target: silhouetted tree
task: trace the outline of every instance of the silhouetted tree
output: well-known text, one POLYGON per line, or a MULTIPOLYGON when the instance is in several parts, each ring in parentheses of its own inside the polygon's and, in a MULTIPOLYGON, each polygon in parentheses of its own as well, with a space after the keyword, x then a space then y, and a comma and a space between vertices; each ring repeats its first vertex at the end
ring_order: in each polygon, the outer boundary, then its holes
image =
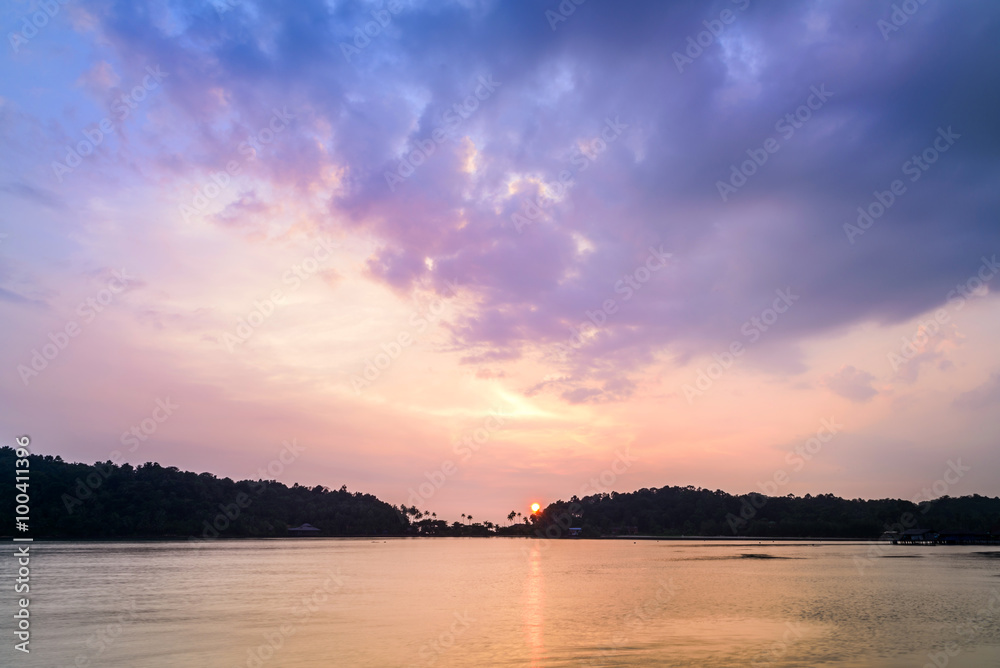
MULTIPOLYGON (((31 532, 33 537, 93 538, 156 537, 201 538, 253 536, 289 536, 287 529, 307 522, 321 529, 321 535, 404 535, 410 526, 407 517, 411 509, 397 508, 370 495, 348 492, 345 485, 336 492, 320 485, 310 488, 295 484, 290 487, 273 480, 233 480, 206 473, 195 474, 149 462, 138 467, 106 461, 90 465, 63 462, 59 457, 31 455, 31 532)), ((14 476, 0 476, 0 508, 13 517, 14 476)), ((0 446, 0 471, 13 471, 14 449, 0 446)))
POLYGON ((545 531, 552 523, 565 527, 567 521, 584 529, 584 535, 608 535, 628 533, 671 536, 685 535, 774 537, 877 538, 885 529, 899 524, 908 516, 915 518, 909 527, 940 531, 952 531, 986 534, 1000 525, 1000 499, 976 495, 958 498, 944 497, 919 505, 909 501, 890 499, 868 500, 839 498, 831 494, 768 497, 758 494, 735 495, 688 486, 644 489, 629 493, 596 494, 573 502, 557 501, 536 515, 538 524, 533 531, 545 531))

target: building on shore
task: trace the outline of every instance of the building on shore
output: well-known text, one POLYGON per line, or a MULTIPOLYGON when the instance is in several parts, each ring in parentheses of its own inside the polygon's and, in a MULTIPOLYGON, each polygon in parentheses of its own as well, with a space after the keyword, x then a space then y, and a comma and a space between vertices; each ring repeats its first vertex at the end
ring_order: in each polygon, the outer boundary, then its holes
POLYGON ((302 536, 317 535, 321 530, 308 523, 303 523, 301 526, 288 529, 290 535, 297 536, 302 536))

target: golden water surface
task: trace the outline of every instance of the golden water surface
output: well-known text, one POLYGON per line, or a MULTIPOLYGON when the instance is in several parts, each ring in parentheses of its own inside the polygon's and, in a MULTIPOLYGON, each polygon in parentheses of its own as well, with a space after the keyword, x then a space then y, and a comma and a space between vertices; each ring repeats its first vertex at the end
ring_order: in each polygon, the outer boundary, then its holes
MULTIPOLYGON (((332 666, 881 666, 1000 667, 1000 547, 873 547, 866 543, 489 539, 316 539, 212 542, 198 548, 187 543, 35 543, 32 548, 30 656, 15 651, 10 614, 3 614, 0 665, 55 668, 63 666, 257 668, 332 666)), ((1 565, 5 582, 12 582, 10 559, 1 565)))

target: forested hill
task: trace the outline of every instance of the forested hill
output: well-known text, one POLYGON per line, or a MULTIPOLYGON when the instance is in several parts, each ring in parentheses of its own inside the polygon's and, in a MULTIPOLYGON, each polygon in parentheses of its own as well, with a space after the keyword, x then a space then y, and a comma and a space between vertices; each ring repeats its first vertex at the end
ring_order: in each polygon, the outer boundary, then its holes
POLYGON ((980 496, 944 497, 924 503, 891 499, 871 500, 847 500, 828 494, 801 497, 789 496, 773 497, 756 494, 738 496, 689 486, 645 489, 630 493, 601 494, 552 503, 537 518, 535 531, 548 529, 550 535, 565 535, 567 527, 581 527, 584 536, 628 534, 675 536, 711 536, 877 538, 886 530, 917 529, 945 532, 995 533, 1000 531, 1000 499, 980 496))
POLYGON ((28 493, 30 513, 28 537, 37 538, 175 538, 197 540, 245 537, 289 537, 289 528, 308 523, 318 528, 320 536, 506 535, 568 537, 568 527, 580 527, 584 536, 594 537, 619 534, 655 535, 844 538, 876 538, 887 530, 917 529, 1000 535, 1000 498, 978 496, 944 497, 921 504, 896 499, 846 500, 831 495, 770 497, 757 494, 736 495, 692 487, 666 487, 626 493, 600 494, 556 502, 520 523, 505 527, 489 523, 466 525, 426 519, 413 525, 408 517, 426 515, 415 508, 396 508, 371 495, 321 487, 287 486, 277 481, 220 479, 209 473, 193 473, 151 463, 136 467, 108 462, 91 465, 64 462, 60 457, 29 455, 30 482, 27 488, 16 487, 14 449, 0 446, 0 516, 5 518, 0 535, 15 534, 14 519, 18 495, 28 493))
MULTIPOLYGON (((65 462, 59 457, 30 455, 29 512, 29 535, 34 538, 146 538, 163 537, 205 539, 220 537, 287 537, 289 528, 309 523, 321 530, 317 535, 334 536, 404 535, 410 525, 404 514, 372 495, 320 487, 287 486, 276 481, 235 481, 205 473, 198 474, 150 463, 136 467, 126 464, 119 466, 109 462, 92 465, 65 462)), ((0 446, 0 517, 4 518, 0 535, 14 534, 15 498, 24 489, 15 489, 15 450, 0 446)))

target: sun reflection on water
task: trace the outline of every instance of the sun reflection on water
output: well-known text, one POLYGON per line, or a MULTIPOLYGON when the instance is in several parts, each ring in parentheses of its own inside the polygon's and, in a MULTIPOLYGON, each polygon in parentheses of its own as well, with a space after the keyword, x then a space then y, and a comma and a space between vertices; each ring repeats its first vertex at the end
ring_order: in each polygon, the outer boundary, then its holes
POLYGON ((528 573, 524 611, 524 623, 526 638, 530 652, 532 667, 540 666, 544 653, 544 586, 541 559, 541 552, 537 544, 530 549, 528 573))

